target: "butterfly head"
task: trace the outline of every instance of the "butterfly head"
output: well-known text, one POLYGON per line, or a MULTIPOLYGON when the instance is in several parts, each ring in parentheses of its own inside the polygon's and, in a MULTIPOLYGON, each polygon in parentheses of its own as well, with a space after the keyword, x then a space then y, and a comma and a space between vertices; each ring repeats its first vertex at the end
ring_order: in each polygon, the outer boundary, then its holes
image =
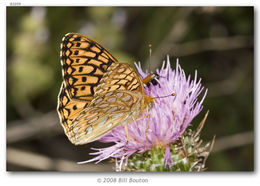
POLYGON ((147 105, 149 109, 153 106, 156 100, 156 99, 165 98, 173 96, 176 96, 176 94, 174 93, 171 94, 166 96, 155 97, 149 96, 145 96, 144 101, 144 105, 147 105))
POLYGON ((144 101, 144 105, 148 107, 149 109, 152 108, 153 105, 156 99, 157 98, 155 98, 151 96, 145 96, 144 101))

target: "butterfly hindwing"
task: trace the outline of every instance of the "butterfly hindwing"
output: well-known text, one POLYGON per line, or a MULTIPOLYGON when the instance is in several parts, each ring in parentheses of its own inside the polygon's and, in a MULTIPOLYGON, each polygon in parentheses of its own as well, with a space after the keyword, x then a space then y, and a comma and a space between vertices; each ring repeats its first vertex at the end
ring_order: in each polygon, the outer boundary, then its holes
POLYGON ((71 142, 77 145, 88 143, 98 139, 104 135, 109 131, 120 124, 125 124, 129 122, 133 117, 135 118, 139 113, 135 111, 137 110, 142 101, 142 95, 139 93, 133 93, 132 91, 120 90, 114 90, 98 96, 93 99, 89 106, 85 109, 74 119, 70 128, 69 129, 68 136, 71 142))

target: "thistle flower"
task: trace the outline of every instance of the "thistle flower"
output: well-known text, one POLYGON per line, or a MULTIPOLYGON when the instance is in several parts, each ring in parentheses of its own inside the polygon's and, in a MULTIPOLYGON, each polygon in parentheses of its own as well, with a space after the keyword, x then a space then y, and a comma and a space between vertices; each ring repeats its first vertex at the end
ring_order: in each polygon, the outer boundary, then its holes
MULTIPOLYGON (((105 143, 114 142, 115 144, 109 147, 100 149, 92 148, 98 152, 91 153, 91 155, 98 155, 92 159, 80 163, 86 163, 95 161, 97 163, 108 158, 114 158, 116 163, 116 171, 126 170, 143 171, 150 171, 203 170, 205 161, 209 153, 209 143, 204 147, 200 147, 201 143, 199 139, 199 134, 206 118, 197 131, 185 131, 191 122, 201 111, 203 107, 202 104, 207 93, 207 89, 204 93, 201 100, 199 102, 198 97, 204 89, 201 84, 201 79, 198 80, 196 70, 194 79, 192 80, 190 74, 187 78, 185 73, 177 61, 175 70, 171 69, 169 57, 167 57, 167 63, 165 68, 165 61, 161 69, 157 69, 156 72, 159 76, 157 85, 150 84, 150 87, 145 86, 145 93, 155 97, 164 96, 174 92, 175 96, 164 98, 158 98, 152 107, 145 112, 135 121, 128 124, 129 139, 126 138, 124 126, 118 126, 99 140, 105 143)), ((140 63, 135 64, 141 77, 145 77, 150 74, 142 70, 140 63)))

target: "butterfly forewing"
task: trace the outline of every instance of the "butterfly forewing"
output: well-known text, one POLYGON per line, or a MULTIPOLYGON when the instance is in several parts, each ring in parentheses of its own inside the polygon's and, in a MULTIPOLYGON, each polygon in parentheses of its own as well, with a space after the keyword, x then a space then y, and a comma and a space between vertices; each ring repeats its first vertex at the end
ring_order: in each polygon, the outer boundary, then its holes
POLYGON ((89 38, 83 35, 75 33, 66 34, 62 41, 61 48, 61 61, 64 83, 65 81, 65 86, 71 99, 83 100, 89 102, 93 99, 93 97, 96 88, 103 76, 109 66, 114 63, 117 63, 117 61, 106 49, 96 42, 89 38))
POLYGON ((62 83, 62 84, 59 95, 58 96, 58 105, 57 110, 59 115, 60 121, 65 131, 66 134, 68 131, 67 129, 70 127, 72 122, 75 117, 77 117, 80 112, 86 107, 88 103, 83 101, 71 100, 65 87, 64 83, 62 83))
POLYGON ((108 69, 108 72, 104 74, 103 78, 101 79, 100 83, 97 88, 94 97, 98 96, 99 94, 103 94, 110 91, 119 90, 126 90, 134 92, 138 92, 142 94, 144 94, 144 89, 142 81, 140 77, 133 67, 126 63, 114 63, 116 64, 112 64, 108 69))

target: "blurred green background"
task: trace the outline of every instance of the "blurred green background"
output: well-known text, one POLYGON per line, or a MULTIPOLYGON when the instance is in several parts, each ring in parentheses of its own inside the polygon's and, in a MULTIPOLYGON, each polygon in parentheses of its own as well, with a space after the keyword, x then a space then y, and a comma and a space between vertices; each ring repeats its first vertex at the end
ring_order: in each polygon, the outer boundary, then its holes
POLYGON ((202 132, 202 138, 206 143, 216 134, 216 142, 213 150, 207 162, 208 171, 254 171, 254 11, 253 7, 7 7, 7 170, 11 171, 20 170, 94 171, 112 171, 114 163, 106 161, 96 164, 77 165, 76 162, 86 160, 90 158, 91 147, 101 147, 105 144, 95 142, 82 146, 75 146, 70 143, 64 133, 55 110, 57 105, 57 97, 62 80, 59 54, 61 38, 68 32, 78 32, 91 37, 103 45, 121 62, 141 62, 143 67, 148 68, 149 55, 148 44, 152 44, 153 48, 151 69, 154 70, 160 67, 167 54, 169 54, 173 68, 177 57, 184 71, 193 77, 196 68, 203 84, 209 91, 204 103, 204 110, 193 120, 191 128, 196 127, 206 112, 210 111, 206 124, 202 132))

